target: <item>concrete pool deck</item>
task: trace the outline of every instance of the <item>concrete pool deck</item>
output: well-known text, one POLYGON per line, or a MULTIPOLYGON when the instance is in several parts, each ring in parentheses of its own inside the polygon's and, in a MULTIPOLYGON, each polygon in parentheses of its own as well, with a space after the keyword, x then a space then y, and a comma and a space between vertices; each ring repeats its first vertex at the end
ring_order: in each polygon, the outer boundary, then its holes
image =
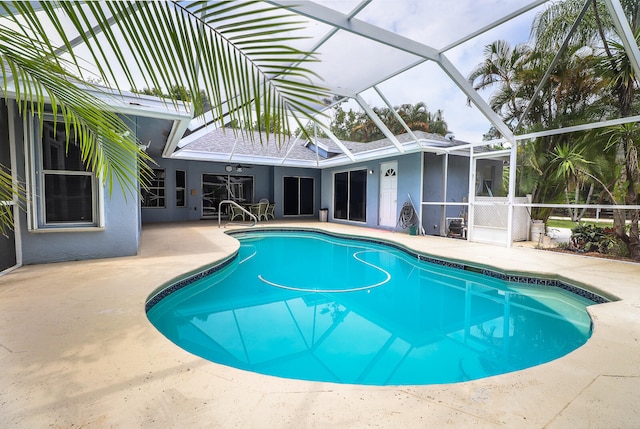
POLYGON ((250 373, 208 362, 173 345, 148 322, 143 308, 150 293, 165 282, 227 256, 238 248, 237 241, 212 222, 202 222, 144 225, 139 254, 133 257, 26 266, 0 277, 0 428, 86 427, 97 428, 316 428, 400 427, 559 428, 639 428, 640 419, 640 264, 560 254, 527 248, 505 248, 437 237, 424 237, 331 223, 307 222, 263 222, 259 226, 301 226, 374 237, 398 242, 431 255, 468 261, 505 270, 556 274, 579 283, 594 285, 621 300, 589 307, 595 330, 587 344, 562 358, 530 369, 474 381, 447 385, 373 387, 289 380, 250 373))

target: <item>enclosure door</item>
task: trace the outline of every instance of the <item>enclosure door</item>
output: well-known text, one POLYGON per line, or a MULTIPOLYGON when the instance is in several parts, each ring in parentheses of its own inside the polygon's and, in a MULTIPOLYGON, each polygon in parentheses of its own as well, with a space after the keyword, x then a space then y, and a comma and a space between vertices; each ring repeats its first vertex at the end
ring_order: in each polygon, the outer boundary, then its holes
POLYGON ((382 163, 380 169, 380 185, 379 208, 379 226, 394 227, 397 222, 397 162, 392 162, 382 163))

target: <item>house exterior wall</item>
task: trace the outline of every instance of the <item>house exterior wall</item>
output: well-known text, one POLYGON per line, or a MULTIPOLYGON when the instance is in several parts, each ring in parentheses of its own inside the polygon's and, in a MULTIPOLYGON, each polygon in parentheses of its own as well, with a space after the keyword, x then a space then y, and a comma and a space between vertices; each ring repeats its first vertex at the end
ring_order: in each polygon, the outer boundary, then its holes
POLYGON ((379 226, 380 167, 382 163, 396 160, 398 164, 397 171, 397 210, 398 216, 404 203, 409 200, 410 194, 418 211, 420 189, 421 165, 422 153, 417 153, 384 158, 322 170, 322 189, 321 206, 329 209, 328 216, 329 221, 375 227, 379 226), (373 170, 373 174, 367 174, 367 191, 366 222, 351 221, 334 218, 334 185, 334 173, 362 169, 373 170))
MULTIPOLYGON (((73 231, 63 229, 30 231, 27 222, 27 214, 23 209, 19 213, 20 219, 16 233, 20 236, 23 264, 32 264, 133 255, 137 253, 140 234, 140 221, 137 197, 130 194, 126 196, 120 191, 119 183, 114 179, 113 190, 110 195, 108 189, 103 189, 102 209, 104 228, 79 228, 73 231)), ((15 113, 13 118, 15 129, 14 141, 16 152, 18 176, 23 179, 26 177, 26 163, 30 161, 25 157, 24 144, 24 136, 28 134, 24 126, 23 118, 18 116, 17 109, 13 109, 15 113)), ((40 142, 27 141, 33 150, 37 149, 40 142)), ((33 210, 33 206, 28 204, 27 211, 33 210)), ((32 199, 41 197, 31 195, 32 199)))
POLYGON ((220 171, 214 168, 210 171, 204 168, 206 163, 201 162, 171 159, 156 158, 154 168, 165 169, 165 194, 166 202, 165 207, 159 208, 153 208, 141 207, 142 223, 161 222, 171 222, 197 220, 201 218, 201 187, 202 173, 224 173, 224 165, 220 171), (181 170, 186 172, 186 207, 176 207, 176 183, 175 174, 176 170, 181 170))
POLYGON ((154 160, 157 164, 154 168, 164 169, 166 174, 165 190, 166 194, 166 203, 164 208, 142 208, 142 219, 143 223, 154 222, 169 222, 198 220, 202 218, 202 174, 226 175, 228 174, 235 175, 254 176, 254 185, 253 202, 257 202, 263 198, 276 203, 275 210, 276 219, 283 217, 283 176, 311 177, 315 178, 315 194, 316 216, 320 203, 320 174, 318 170, 297 168, 253 165, 249 168, 243 168, 242 172, 237 172, 235 163, 223 163, 160 158, 154 160), (187 207, 176 207, 176 193, 175 170, 182 170, 187 172, 187 207), (225 169, 225 165, 232 165, 233 171, 229 173, 225 169))
MULTIPOLYGON (((274 197, 272 201, 276 202, 275 211, 275 217, 278 218, 283 217, 283 200, 284 202, 283 185, 284 177, 306 177, 314 179, 314 214, 311 216, 300 216, 303 217, 317 217, 319 209, 321 208, 321 174, 320 170, 288 167, 273 167, 273 193, 274 197)), ((287 216, 286 218, 291 218, 291 216, 287 216)))

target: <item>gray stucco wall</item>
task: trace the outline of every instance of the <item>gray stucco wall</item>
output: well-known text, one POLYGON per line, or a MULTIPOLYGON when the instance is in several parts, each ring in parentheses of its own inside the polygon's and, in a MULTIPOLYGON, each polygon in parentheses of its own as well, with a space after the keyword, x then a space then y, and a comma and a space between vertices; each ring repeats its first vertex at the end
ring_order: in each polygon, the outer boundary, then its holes
MULTIPOLYGON (((137 196, 129 194, 125 196, 120 187, 119 183, 114 178, 113 191, 109 196, 109 189, 104 190, 104 229, 100 230, 94 228, 83 231, 46 230, 34 231, 29 231, 27 225, 27 215, 24 211, 20 212, 20 227, 18 232, 21 241, 23 264, 31 264, 90 259, 133 255, 137 253, 140 234, 140 222, 137 196)), ((19 177, 25 178, 25 160, 24 148, 21 143, 25 132, 22 119, 16 116, 14 120, 16 132, 15 141, 20 143, 16 144, 17 166, 19 177)))
POLYGON ((283 214, 283 202, 284 198, 283 191, 283 185, 284 177, 288 176, 293 177, 304 177, 313 178, 315 187, 314 194, 314 214, 300 217, 318 217, 318 212, 321 207, 321 174, 320 170, 314 169, 307 169, 287 167, 274 167, 273 172, 273 183, 274 197, 272 201, 276 202, 275 211, 276 218, 284 217, 283 214))
POLYGON ((161 222, 198 220, 202 218, 202 174, 226 175, 225 166, 231 164, 234 168, 230 175, 254 176, 254 194, 252 200, 256 202, 263 198, 276 203, 275 210, 276 218, 282 218, 283 194, 283 176, 311 177, 315 178, 315 205, 319 208, 320 200, 320 171, 313 169, 308 169, 254 165, 249 168, 244 167, 242 172, 236 172, 235 163, 225 163, 168 159, 156 159, 157 166, 153 168, 164 168, 166 173, 166 208, 142 208, 142 222, 161 222), (175 170, 182 170, 187 171, 187 207, 176 207, 175 182, 175 170))
POLYGON ((397 188, 398 192, 397 209, 398 216, 404 203, 409 200, 410 194, 418 211, 419 199, 421 184, 421 153, 415 153, 406 155, 391 157, 364 162, 346 166, 324 169, 322 173, 322 189, 321 206, 329 209, 329 220, 334 222, 347 223, 375 227, 379 227, 379 206, 380 172, 381 164, 390 161, 397 161, 397 188), (367 174, 367 211, 366 222, 345 221, 333 218, 333 178, 335 173, 361 169, 373 170, 373 174, 367 174))
POLYGON ((30 232, 26 230, 26 216, 23 212, 23 226, 20 231, 22 242, 24 264, 30 264, 89 259, 135 255, 138 249, 139 233, 136 200, 129 196, 126 201, 121 191, 115 190, 111 197, 105 195, 105 228, 101 230, 89 230, 85 232, 57 232, 30 232))

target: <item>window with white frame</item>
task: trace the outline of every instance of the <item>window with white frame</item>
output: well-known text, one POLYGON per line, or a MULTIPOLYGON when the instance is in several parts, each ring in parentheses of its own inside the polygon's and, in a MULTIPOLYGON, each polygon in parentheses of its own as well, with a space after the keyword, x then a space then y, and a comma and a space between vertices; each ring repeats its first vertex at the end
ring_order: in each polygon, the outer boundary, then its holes
POLYGON ((150 179, 148 188, 142 190, 142 207, 147 208, 166 208, 165 177, 165 169, 152 169, 153 174, 150 179))
POLYGON ((40 150, 40 172, 37 185, 41 197, 39 206, 37 223, 38 227, 57 226, 95 226, 99 225, 98 212, 98 182, 95 174, 87 169, 82 160, 81 151, 77 143, 72 128, 67 130, 62 120, 53 121, 53 117, 46 117, 43 123, 40 150))

